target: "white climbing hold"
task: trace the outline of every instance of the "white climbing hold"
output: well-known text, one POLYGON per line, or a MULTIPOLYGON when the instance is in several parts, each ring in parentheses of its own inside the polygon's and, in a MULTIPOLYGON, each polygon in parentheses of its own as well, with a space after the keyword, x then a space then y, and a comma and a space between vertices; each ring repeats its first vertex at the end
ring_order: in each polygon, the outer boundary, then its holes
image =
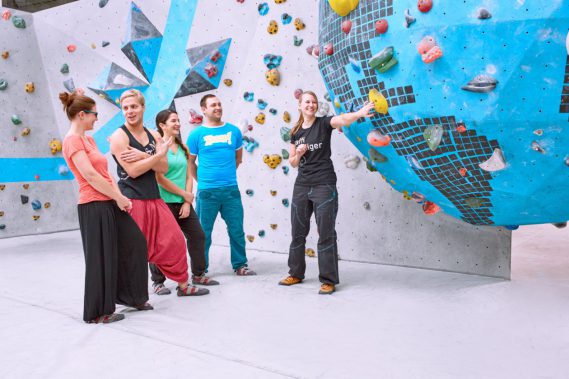
POLYGON ((486 161, 479 164, 480 168, 486 171, 491 172, 499 171, 505 169, 507 165, 504 158, 502 150, 498 148, 496 148, 493 153, 491 157, 486 161))

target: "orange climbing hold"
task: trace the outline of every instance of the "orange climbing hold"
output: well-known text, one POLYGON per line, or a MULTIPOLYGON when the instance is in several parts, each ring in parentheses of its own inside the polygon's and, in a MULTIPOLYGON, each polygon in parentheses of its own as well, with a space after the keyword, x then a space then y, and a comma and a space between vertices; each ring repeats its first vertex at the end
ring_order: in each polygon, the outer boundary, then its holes
POLYGON ((423 205, 422 207, 425 214, 428 215, 433 215, 437 213, 441 210, 439 206, 434 203, 430 201, 426 201, 423 205))
POLYGON ((433 36, 425 36, 419 43, 417 46, 417 49, 424 63, 432 63, 437 59, 443 56, 442 50, 437 44, 433 36))

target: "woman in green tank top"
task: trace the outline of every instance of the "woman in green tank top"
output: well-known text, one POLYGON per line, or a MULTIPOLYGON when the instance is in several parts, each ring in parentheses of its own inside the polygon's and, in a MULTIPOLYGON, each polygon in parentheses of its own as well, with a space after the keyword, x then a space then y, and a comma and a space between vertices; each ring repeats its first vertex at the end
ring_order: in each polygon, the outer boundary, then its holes
MULTIPOLYGON (((160 195, 174 215, 186 239, 191 262, 192 283, 199 285, 215 285, 220 284, 205 275, 206 268, 205 259, 205 235, 201 226, 195 210, 192 204, 194 199, 193 188, 193 178, 188 168, 189 150, 181 140, 180 131, 180 122, 177 112, 170 110, 163 110, 156 115, 156 126, 160 135, 167 139, 171 137, 174 142, 167 153, 168 165, 168 172, 164 174, 155 173, 159 186, 160 195)), ((155 265, 150 264, 154 290, 159 295, 165 295, 170 293, 169 289, 164 286, 165 277, 155 265)))

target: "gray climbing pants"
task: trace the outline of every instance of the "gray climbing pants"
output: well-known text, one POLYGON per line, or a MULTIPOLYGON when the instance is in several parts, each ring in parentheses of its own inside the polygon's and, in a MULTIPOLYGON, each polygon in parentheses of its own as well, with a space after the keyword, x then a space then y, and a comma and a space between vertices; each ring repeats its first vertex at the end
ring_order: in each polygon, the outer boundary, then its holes
POLYGON ((319 236, 317 247, 319 274, 319 279, 321 283, 339 284, 337 237, 335 224, 338 208, 338 194, 335 185, 326 185, 307 186, 295 184, 291 207, 292 241, 290 246, 288 264, 290 269, 289 275, 299 278, 304 279, 306 267, 305 254, 306 238, 310 229, 310 218, 314 212, 319 236))

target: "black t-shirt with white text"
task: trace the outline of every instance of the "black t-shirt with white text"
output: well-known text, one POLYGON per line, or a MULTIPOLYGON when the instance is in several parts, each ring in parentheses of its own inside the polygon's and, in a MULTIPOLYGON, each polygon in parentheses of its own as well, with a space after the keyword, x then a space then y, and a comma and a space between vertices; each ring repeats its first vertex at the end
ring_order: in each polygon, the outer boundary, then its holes
POLYGON ((297 147, 301 144, 306 144, 308 148, 305 154, 301 157, 298 168, 298 173, 295 184, 302 185, 336 184, 337 179, 331 158, 331 137, 333 129, 330 123, 331 117, 317 117, 311 127, 305 129, 301 127, 291 138, 291 143, 297 147))

